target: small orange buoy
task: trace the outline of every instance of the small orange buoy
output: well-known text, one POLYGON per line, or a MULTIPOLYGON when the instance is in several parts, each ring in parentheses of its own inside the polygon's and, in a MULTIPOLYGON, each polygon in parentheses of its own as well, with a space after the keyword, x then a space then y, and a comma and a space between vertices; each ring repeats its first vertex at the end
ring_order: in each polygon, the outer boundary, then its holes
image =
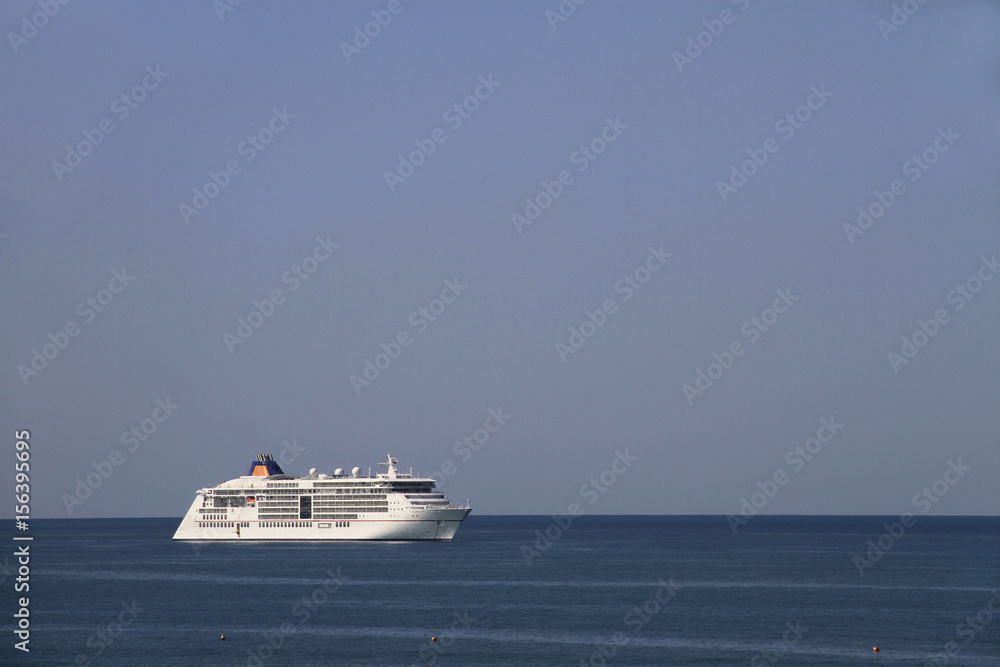
POLYGON ((874 646, 876 647, 873 647, 873 652, 880 652, 880 650, 878 646, 874 646))
POLYGON ((225 634, 221 635, 220 639, 223 641, 225 640, 225 635, 223 635, 225 634))
POLYGON ((438 640, 436 636, 432 636, 434 637, 431 637, 431 641, 433 642, 437 642, 438 640))

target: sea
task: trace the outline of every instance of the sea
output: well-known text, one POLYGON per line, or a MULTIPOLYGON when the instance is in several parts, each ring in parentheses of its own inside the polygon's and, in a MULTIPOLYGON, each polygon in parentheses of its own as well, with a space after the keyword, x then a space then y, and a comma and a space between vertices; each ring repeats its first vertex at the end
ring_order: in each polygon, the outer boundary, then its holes
POLYGON ((11 542, 0 570, 7 603, 6 645, 0 651, 2 665, 350 666, 611 665, 1000 665, 1000 518, 920 517, 902 524, 899 517, 754 517, 741 524, 720 516, 472 516, 450 542, 181 543, 170 540, 180 518, 32 521, 29 542, 11 542), (29 653, 17 649, 16 617, 20 597, 28 597, 29 653), (29 543, 29 591, 14 592, 18 576, 15 549, 29 543))

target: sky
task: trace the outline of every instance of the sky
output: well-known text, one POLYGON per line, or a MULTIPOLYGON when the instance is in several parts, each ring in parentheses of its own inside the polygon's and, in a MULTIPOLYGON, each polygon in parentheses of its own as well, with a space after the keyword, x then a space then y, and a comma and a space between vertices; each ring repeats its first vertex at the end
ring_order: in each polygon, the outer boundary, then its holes
POLYGON ((555 2, 98 2, 58 4, 17 0, 0 5, 0 341, 0 408, 7 473, 0 475, 0 492, 13 499, 16 441, 29 431, 31 513, 38 518, 182 516, 199 488, 242 475, 257 452, 272 452, 290 474, 358 467, 366 473, 391 452, 404 470, 434 475, 447 495, 483 514, 565 514, 575 502, 590 514, 873 514, 996 515, 1000 508, 1000 6, 991 2, 555 2))

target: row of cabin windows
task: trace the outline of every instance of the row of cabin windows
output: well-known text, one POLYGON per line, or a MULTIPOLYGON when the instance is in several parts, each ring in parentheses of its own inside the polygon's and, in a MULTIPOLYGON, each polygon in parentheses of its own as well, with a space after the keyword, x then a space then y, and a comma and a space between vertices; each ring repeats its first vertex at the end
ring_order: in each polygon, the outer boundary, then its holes
POLYGON ((280 522, 260 522, 260 527, 277 527, 281 528, 288 527, 312 527, 312 522, 294 521, 283 522, 279 521, 280 522))
POLYGON ((336 489, 328 488, 315 489, 305 488, 273 489, 230 489, 215 490, 211 495, 212 497, 281 496, 322 493, 339 495, 350 494, 367 495, 393 493, 430 493, 435 491, 432 486, 417 484, 415 485, 403 485, 388 487, 364 487, 352 486, 348 488, 340 488, 336 489))
MULTIPOLYGON (((261 527, 310 527, 313 523, 304 521, 276 521, 272 522, 259 522, 261 527)), ((209 521, 205 522, 200 522, 199 526, 203 528, 234 528, 238 525, 244 528, 250 527, 250 522, 218 522, 209 521)))
MULTIPOLYGON (((295 494, 284 496, 266 495, 262 494, 245 496, 214 496, 210 504, 206 498, 203 506, 211 505, 215 508, 256 506, 274 506, 299 502, 303 498, 310 499, 315 496, 307 495, 301 496, 296 490, 295 494), (255 498, 255 502, 248 502, 247 497, 255 498)), ((353 494, 319 495, 314 497, 318 500, 336 500, 356 502, 368 502, 378 500, 386 500, 387 496, 383 494, 353 494), (363 495, 363 498, 354 498, 353 495, 363 495)))
POLYGON ((203 528, 233 528, 237 526, 237 524, 242 527, 249 527, 249 522, 202 522, 198 525, 203 528))

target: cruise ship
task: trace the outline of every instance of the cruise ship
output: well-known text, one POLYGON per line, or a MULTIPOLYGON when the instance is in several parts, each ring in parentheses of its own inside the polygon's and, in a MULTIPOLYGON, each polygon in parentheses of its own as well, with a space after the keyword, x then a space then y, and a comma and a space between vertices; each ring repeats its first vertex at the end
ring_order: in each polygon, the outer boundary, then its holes
POLYGON ((457 506, 435 489, 435 480, 398 472, 396 459, 390 455, 379 465, 387 467, 386 472, 365 476, 355 466, 349 475, 339 468, 332 474, 317 474, 315 467, 303 476, 285 474, 271 454, 258 454, 246 475, 200 490, 172 539, 182 541, 403 540, 451 540, 471 509, 471 505, 457 506))

